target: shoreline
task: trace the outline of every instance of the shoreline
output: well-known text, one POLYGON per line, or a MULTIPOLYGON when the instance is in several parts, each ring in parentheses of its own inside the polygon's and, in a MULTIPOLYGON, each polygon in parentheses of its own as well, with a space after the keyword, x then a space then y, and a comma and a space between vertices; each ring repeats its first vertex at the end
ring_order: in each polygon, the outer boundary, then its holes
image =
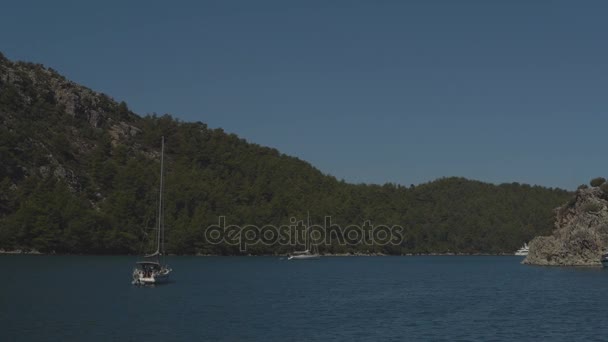
MULTIPOLYGON (((417 253, 395 254, 371 253, 337 253, 335 254, 319 254, 323 257, 376 257, 423 256, 517 256, 510 253, 417 253)), ((68 253, 64 254, 58 253, 43 253, 34 249, 30 250, 23 250, 19 249, 13 250, 8 250, 0 249, 0 255, 32 255, 55 256, 131 256, 136 257, 140 255, 124 254, 72 254, 68 253)), ((183 256, 206 257, 288 257, 288 254, 262 254, 258 255, 244 254, 225 255, 215 254, 170 254, 166 256, 183 256)))
POLYGON ((0 255, 54 255, 51 253, 48 254, 42 253, 34 249, 30 250, 23 250, 19 249, 13 250, 8 250, 0 249, 0 255))

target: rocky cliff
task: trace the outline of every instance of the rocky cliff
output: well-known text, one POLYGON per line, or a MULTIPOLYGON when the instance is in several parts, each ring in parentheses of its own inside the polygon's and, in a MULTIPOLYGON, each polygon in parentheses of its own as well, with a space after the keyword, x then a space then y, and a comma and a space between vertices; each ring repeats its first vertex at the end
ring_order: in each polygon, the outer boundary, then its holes
POLYGON ((0 54, 0 156, 3 166, 0 170, 0 179, 8 178, 11 186, 15 186, 31 176, 39 176, 46 178, 50 175, 67 183, 71 190, 75 192, 82 190, 86 171, 82 167, 82 160, 100 146, 98 136, 107 132, 107 140, 114 146, 121 144, 129 144, 131 138, 140 132, 141 119, 129 110, 125 102, 118 103, 108 96, 72 82, 52 69, 39 64, 24 62, 12 62, 0 54))
POLYGON ((556 209, 555 230, 551 236, 540 236, 533 239, 529 245, 530 249, 529 254, 523 262, 525 264, 561 266, 601 266, 600 258, 608 243, 608 194, 598 187, 578 189, 574 197, 566 204, 556 209))

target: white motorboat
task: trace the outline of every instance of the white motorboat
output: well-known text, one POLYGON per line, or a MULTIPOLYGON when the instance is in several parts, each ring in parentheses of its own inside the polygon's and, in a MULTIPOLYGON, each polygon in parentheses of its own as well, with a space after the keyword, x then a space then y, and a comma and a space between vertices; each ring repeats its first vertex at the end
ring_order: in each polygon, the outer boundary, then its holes
POLYGON ((606 252, 602 254, 601 259, 602 266, 606 268, 607 266, 608 268, 608 252, 606 252))
POLYGON ((524 243, 524 245, 514 253, 516 254, 514 255, 519 256, 527 256, 529 252, 529 248, 527 244, 528 243, 524 243))

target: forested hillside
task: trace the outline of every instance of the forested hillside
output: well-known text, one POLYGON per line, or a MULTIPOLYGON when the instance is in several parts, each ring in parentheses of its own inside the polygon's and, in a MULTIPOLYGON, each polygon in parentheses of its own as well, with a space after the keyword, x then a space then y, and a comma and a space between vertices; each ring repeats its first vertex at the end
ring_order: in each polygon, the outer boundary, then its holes
MULTIPOLYGON (((166 188, 165 223, 167 230, 168 252, 178 254, 239 254, 238 246, 206 243, 203 228, 218 222, 218 216, 224 216, 229 224, 278 225, 289 224, 290 217, 304 218, 309 210, 314 223, 322 223, 325 216, 331 216, 334 224, 345 226, 369 220, 374 224, 402 225, 405 229, 403 242, 397 246, 320 246, 321 252, 381 252, 391 254, 441 252, 511 252, 534 236, 547 234, 552 230, 553 209, 569 199, 570 193, 563 190, 516 184, 495 185, 458 178, 445 178, 417 186, 350 184, 323 173, 304 161, 285 155, 274 149, 253 144, 220 129, 212 129, 200 122, 181 122, 169 115, 141 117, 130 111, 127 105, 67 80, 52 69, 36 64, 10 61, 0 54, 0 249, 34 249, 44 252, 67 253, 138 253, 150 229, 155 225, 158 188, 160 139, 166 137, 166 188)), ((257 245, 246 251, 252 254, 288 253, 293 247, 257 245)))

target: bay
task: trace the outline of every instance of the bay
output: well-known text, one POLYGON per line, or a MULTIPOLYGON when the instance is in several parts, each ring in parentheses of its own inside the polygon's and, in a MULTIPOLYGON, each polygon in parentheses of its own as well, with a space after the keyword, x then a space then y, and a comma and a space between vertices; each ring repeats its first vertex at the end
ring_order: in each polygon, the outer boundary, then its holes
POLYGON ((313 261, 288 261, 280 257, 169 257, 168 262, 174 270, 172 283, 154 287, 135 287, 130 284, 132 268, 136 258, 121 256, 58 256, 0 255, 0 266, 5 278, 0 284, 0 325, 3 341, 365 341, 456 341, 538 341, 607 340, 608 330, 605 320, 608 315, 608 273, 600 268, 551 268, 520 265, 521 257, 464 256, 328 257, 313 261))

